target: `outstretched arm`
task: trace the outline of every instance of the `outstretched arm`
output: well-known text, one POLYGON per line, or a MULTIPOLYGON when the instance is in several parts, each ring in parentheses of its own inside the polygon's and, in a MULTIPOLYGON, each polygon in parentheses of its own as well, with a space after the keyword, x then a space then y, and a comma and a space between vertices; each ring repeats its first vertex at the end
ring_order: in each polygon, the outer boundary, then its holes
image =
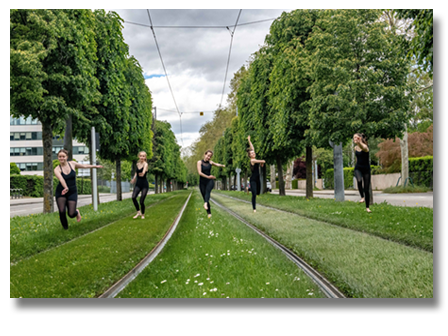
POLYGON ((259 163, 263 165, 265 162, 265 160, 263 160, 251 159, 251 164, 259 163))
POLYGON ((210 161, 210 164, 217 167, 225 167, 225 165, 220 164, 210 161))
POLYGON ((81 164, 74 161, 71 162, 74 164, 74 168, 103 168, 103 166, 101 165, 93 165, 81 164))

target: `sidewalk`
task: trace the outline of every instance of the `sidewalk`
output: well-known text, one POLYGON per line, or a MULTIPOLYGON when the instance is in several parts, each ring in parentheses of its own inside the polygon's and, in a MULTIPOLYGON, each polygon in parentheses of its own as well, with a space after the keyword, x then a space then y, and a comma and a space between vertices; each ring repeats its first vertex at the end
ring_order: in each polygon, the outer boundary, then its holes
MULTIPOLYGON (((42 204, 44 199, 45 198, 41 197, 39 198, 28 198, 10 199, 10 206, 15 206, 27 204, 31 204, 38 203, 42 204)), ((79 200, 92 198, 92 197, 91 193, 90 195, 79 195, 78 198, 79 200)), ((101 193, 99 194, 100 198, 109 196, 113 195, 117 195, 116 194, 106 193, 101 193)), ((132 193, 133 192, 130 192, 126 193, 122 193, 123 199, 125 195, 129 195, 129 198, 132 193)), ((53 199, 55 201, 54 196, 53 199)))
MULTIPOLYGON (((313 194, 322 195, 334 195, 334 190, 313 190, 313 194)), ((286 192, 293 193, 306 193, 306 189, 285 189, 286 192)), ((347 195, 359 195, 359 191, 357 190, 344 190, 344 194, 347 195)), ((374 194, 380 194, 383 192, 381 191, 373 191, 374 194)), ((274 189, 273 188, 272 193, 278 193, 278 189, 274 189)))

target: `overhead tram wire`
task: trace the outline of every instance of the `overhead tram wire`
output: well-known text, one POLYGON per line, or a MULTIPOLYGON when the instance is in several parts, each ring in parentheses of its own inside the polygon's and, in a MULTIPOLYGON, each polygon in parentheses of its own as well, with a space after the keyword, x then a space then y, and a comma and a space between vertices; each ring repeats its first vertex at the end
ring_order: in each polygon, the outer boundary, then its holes
POLYGON ((182 125, 181 120, 181 113, 180 113, 175 99, 174 96, 166 70, 163 60, 160 50, 157 40, 149 10, 148 8, 147 11, 149 19, 151 25, 150 27, 153 33, 153 35, 155 42, 161 61, 165 74, 168 84, 174 103, 177 111, 179 115, 180 121, 181 140, 183 145, 182 125))
POLYGON ((272 21, 278 18, 269 18, 271 19, 266 19, 255 21, 237 24, 238 25, 217 26, 165 26, 152 26, 144 24, 128 21, 124 21, 125 23, 147 27, 152 28, 150 27, 157 28, 164 28, 173 29, 182 28, 203 29, 212 29, 216 28, 221 29, 225 29, 228 27, 234 27, 238 26, 254 24, 268 21, 272 21))
POLYGON ((226 27, 231 33, 231 39, 229 51, 229 55, 228 56, 226 69, 225 76, 222 93, 221 100, 219 106, 219 110, 221 107, 224 94, 226 81, 231 53, 233 41, 234 33, 236 30, 241 12, 242 12, 242 9, 240 9, 236 22, 234 26, 234 30, 232 31, 228 28, 230 27, 226 27))

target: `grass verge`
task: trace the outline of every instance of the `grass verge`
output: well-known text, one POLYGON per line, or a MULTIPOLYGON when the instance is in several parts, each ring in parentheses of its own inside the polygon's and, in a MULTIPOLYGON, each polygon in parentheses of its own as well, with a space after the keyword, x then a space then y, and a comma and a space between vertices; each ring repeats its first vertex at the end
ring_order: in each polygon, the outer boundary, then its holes
POLYGON ((408 185, 405 187, 402 186, 390 187, 383 190, 383 193, 424 193, 433 190, 429 188, 424 186, 416 186, 408 185))
MULTIPOLYGON (((61 225, 58 212, 47 214, 39 214, 24 216, 16 216, 10 219, 10 262, 14 263, 20 260, 59 245, 90 232, 110 223, 130 215, 136 211, 131 199, 126 199, 120 202, 116 201, 103 203, 99 204, 97 213, 93 209, 93 205, 88 205, 79 207, 82 217, 82 221, 78 222, 74 219, 67 217, 69 222, 69 230, 64 230, 61 225)), ((165 199, 174 195, 174 193, 165 193, 148 195, 144 202, 148 206, 165 199)))
POLYGON ((251 229, 224 211, 212 205, 212 218, 208 219, 199 193, 195 191, 176 230, 159 256, 140 273, 117 297, 128 298, 261 298, 324 297, 316 285, 294 264, 278 250, 251 229))
POLYGON ((389 241, 370 235, 298 216, 261 207, 257 208, 257 213, 253 214, 251 205, 221 196, 214 193, 213 198, 222 204, 228 207, 278 241, 291 249, 324 275, 350 297, 377 298, 433 298, 433 257, 431 253, 389 241))
MULTIPOLYGON (((350 201, 340 202, 331 199, 315 198, 308 200, 304 197, 298 196, 282 196, 270 194, 264 194, 257 197, 257 204, 264 205, 288 211, 313 219, 330 223, 377 236, 431 252, 433 251, 433 209, 425 207, 409 207, 395 206, 385 203, 369 205, 372 213, 365 212, 365 204, 350 201)), ((227 191, 214 191, 214 194, 222 194, 250 201, 252 195, 247 195, 243 192, 227 191)))
POLYGON ((46 252, 21 261, 10 267, 10 296, 27 298, 36 297, 42 298, 65 297, 94 297, 99 295, 128 272, 158 243, 175 219, 188 196, 188 192, 181 192, 172 198, 160 204, 153 207, 147 212, 144 220, 140 219, 125 218, 99 230, 46 252))

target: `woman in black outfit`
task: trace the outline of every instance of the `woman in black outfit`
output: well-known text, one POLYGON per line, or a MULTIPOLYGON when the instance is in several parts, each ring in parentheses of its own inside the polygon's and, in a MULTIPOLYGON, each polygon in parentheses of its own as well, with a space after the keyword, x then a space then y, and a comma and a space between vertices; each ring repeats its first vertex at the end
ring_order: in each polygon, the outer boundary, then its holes
POLYGON ((204 208, 206 209, 209 219, 211 216, 211 212, 210 205, 209 201, 211 192, 214 186, 214 182, 215 176, 211 175, 211 166, 221 167, 225 167, 225 165, 215 163, 210 160, 214 153, 210 150, 207 150, 204 155, 204 159, 197 162, 197 169, 200 176, 200 181, 199 185, 202 196, 204 200, 204 208))
POLYGON ((141 216, 141 219, 144 219, 145 210, 145 206, 144 202, 148 192, 149 188, 149 184, 146 177, 148 170, 147 157, 146 152, 142 151, 138 155, 140 160, 136 164, 137 170, 131 182, 131 183, 135 183, 137 181, 134 187, 132 198, 134 204, 137 211, 137 213, 133 218, 135 219, 141 216), (141 212, 137 201, 137 197, 141 190, 140 202, 141 212))
POLYGON ((251 147, 246 150, 250 159, 251 176, 250 179, 250 187, 252 194, 252 202, 254 214, 256 211, 256 196, 260 194, 261 186, 260 188, 260 183, 259 166, 263 167, 265 160, 256 160, 255 158, 256 156, 253 145, 250 140, 250 136, 248 136, 248 140, 251 147))
POLYGON ((59 211, 60 220, 63 227, 66 231, 68 228, 68 224, 66 214, 66 210, 68 207, 68 216, 72 218, 76 217, 78 222, 80 222, 82 218, 78 209, 76 209, 78 196, 76 182, 76 173, 74 169, 79 168, 104 168, 100 165, 92 165, 80 164, 74 161, 68 162, 68 151, 62 148, 58 153, 58 159, 60 164, 54 169, 54 173, 59 180, 55 194, 56 201, 59 211))
POLYGON ((354 148, 357 159, 356 166, 355 164, 354 174, 357 181, 358 187, 359 192, 362 199, 358 202, 366 202, 366 211, 370 213, 372 211, 369 209, 370 197, 370 187, 371 173, 369 159, 369 150, 366 136, 361 133, 357 133, 353 136, 353 140, 356 145, 354 148))

